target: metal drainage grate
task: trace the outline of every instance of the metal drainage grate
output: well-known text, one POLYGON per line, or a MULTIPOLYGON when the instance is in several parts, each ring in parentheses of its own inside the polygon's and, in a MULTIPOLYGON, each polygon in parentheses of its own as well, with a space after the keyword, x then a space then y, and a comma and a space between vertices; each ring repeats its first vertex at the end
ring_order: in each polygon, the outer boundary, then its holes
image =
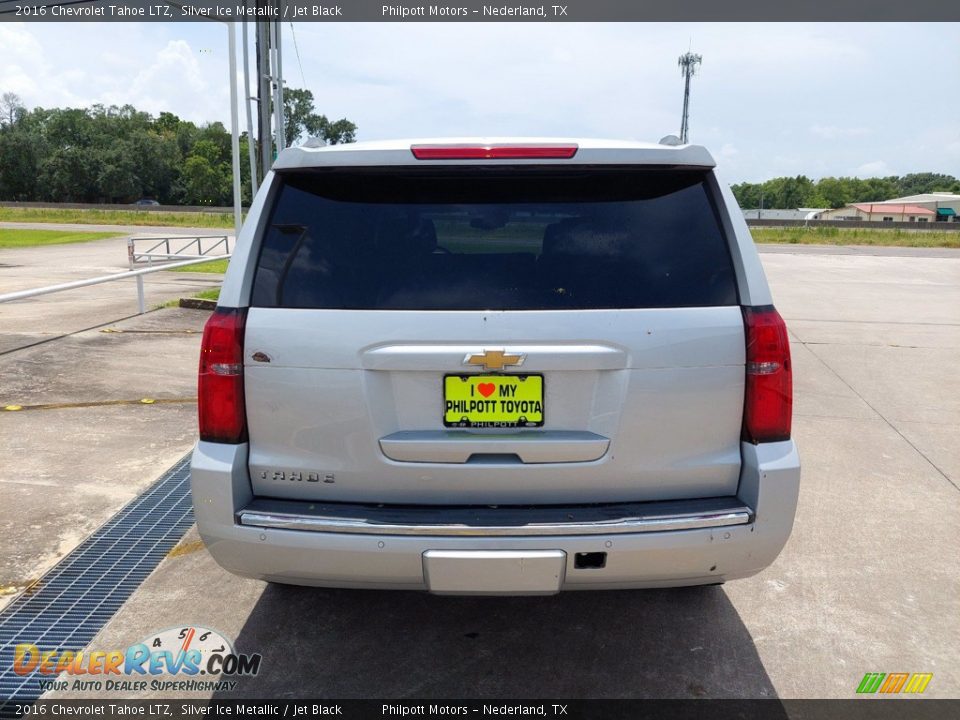
POLYGON ((133 500, 0 613, 0 717, 9 717, 13 710, 13 702, 33 701, 41 695, 36 673, 20 676, 13 671, 14 646, 19 643, 32 643, 41 650, 78 651, 84 648, 153 570, 193 523, 193 516, 189 485, 189 458, 187 454, 145 492, 133 500))

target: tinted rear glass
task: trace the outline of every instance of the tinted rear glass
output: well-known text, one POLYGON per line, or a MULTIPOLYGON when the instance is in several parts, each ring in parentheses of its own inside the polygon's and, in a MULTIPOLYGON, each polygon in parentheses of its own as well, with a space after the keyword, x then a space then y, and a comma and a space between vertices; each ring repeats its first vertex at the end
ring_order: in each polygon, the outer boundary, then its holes
POLYGON ((340 170, 285 174, 266 228, 254 284, 253 307, 404 310, 534 310, 636 308, 735 305, 737 297, 730 257, 702 170, 565 169, 530 167, 340 170))

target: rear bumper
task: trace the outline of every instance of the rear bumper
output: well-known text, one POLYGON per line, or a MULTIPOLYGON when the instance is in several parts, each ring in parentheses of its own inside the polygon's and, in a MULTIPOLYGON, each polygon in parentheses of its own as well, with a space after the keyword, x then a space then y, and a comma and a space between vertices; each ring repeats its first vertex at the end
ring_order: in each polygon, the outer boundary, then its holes
POLYGON ((733 497, 669 502, 625 503, 570 506, 523 507, 446 507, 441 514, 432 506, 378 506, 257 499, 237 513, 238 524, 248 527, 292 530, 321 533, 437 537, 533 537, 629 534, 725 527, 750 524, 754 512, 733 497))
POLYGON ((738 497, 706 502, 698 512, 669 503, 645 503, 651 510, 597 523, 595 516, 575 517, 569 523, 546 517, 535 525, 488 525, 485 533, 469 521, 423 522, 423 533, 416 533, 418 523, 394 517, 372 523, 349 512, 337 517, 308 504, 265 502, 252 498, 247 470, 246 447, 199 442, 193 454, 191 479, 196 518, 200 533, 215 561, 234 574, 271 581, 318 586, 421 590, 486 594, 540 594, 559 590, 663 587, 715 583, 753 575, 769 565, 781 551, 791 531, 799 488, 799 459, 793 441, 755 446, 745 444, 738 497), (578 553, 605 553, 602 567, 578 567, 578 553))

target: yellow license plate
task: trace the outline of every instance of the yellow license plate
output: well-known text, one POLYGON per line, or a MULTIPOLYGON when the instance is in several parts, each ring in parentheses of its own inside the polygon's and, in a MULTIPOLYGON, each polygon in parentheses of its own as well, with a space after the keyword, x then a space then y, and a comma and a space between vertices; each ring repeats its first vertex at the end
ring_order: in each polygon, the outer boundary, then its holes
POLYGON ((449 427, 541 427, 544 421, 543 380, 542 375, 446 375, 444 379, 444 426, 449 427))

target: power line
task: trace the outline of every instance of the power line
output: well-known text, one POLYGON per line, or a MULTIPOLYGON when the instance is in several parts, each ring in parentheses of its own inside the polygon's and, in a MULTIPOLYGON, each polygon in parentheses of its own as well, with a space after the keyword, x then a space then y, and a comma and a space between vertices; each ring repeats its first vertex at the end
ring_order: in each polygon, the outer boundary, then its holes
POLYGON ((306 82, 298 47, 293 22, 290 23, 291 32, 299 67, 303 84, 303 88, 306 89, 306 82))

